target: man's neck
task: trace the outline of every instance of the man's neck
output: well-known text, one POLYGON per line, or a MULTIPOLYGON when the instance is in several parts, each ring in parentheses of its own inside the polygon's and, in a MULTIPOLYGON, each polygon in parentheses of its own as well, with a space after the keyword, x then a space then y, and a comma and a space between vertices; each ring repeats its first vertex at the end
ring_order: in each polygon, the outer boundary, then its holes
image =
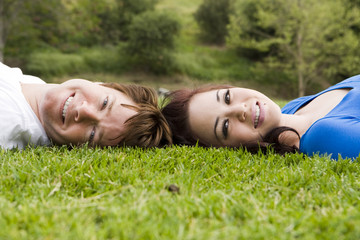
POLYGON ((39 119, 40 119, 39 108, 40 102, 44 95, 47 90, 48 89, 54 85, 52 84, 31 84, 21 83, 22 91, 23 95, 38 118, 39 119))

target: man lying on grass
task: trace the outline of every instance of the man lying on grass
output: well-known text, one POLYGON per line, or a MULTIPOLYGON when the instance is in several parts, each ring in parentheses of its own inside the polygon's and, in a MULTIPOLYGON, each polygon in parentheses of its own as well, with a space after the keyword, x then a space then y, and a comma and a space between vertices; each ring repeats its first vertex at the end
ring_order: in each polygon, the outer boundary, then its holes
POLYGON ((0 139, 0 146, 6 149, 17 148, 21 149, 29 145, 33 146, 54 144, 61 145, 81 145, 87 143, 92 146, 134 146, 149 147, 167 144, 171 144, 171 133, 158 107, 157 96, 153 89, 136 85, 124 85, 116 83, 108 83, 100 84, 80 79, 73 79, 60 84, 47 84, 39 78, 23 74, 19 68, 12 68, 0 63, 0 124, 1 128, 0 139))

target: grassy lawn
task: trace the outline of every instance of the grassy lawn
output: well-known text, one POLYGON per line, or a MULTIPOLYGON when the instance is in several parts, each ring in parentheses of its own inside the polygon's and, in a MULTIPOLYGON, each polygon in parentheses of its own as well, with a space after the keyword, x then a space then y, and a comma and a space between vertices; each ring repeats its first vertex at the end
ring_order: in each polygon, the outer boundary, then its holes
MULTIPOLYGON (((22 151, 0 151, 0 239, 187 239, 192 240, 227 239, 360 239, 360 165, 358 161, 342 160, 334 161, 327 157, 308 157, 301 154, 277 155, 250 154, 242 150, 238 150, 172 146, 158 149, 120 148, 93 149, 85 147, 71 149, 60 147, 27 149, 22 151)), ((207 46, 199 43, 196 37, 199 30, 191 16, 203 0, 161 0, 157 7, 165 11, 172 11, 182 22, 182 31, 177 41, 176 58, 181 64, 184 75, 166 77, 132 73, 121 75, 102 73, 92 73, 73 76, 53 77, 51 81, 60 82, 73 77, 81 77, 96 81, 133 82, 154 87, 164 87, 172 90, 182 87, 195 87, 210 81, 218 83, 230 82, 237 86, 254 87, 259 90, 264 90, 250 81, 249 63, 238 57, 233 52, 221 47, 207 46)), ((286 100, 278 100, 279 105, 284 107, 286 100)))
POLYGON ((195 147, 171 147, 163 149, 147 149, 116 148, 100 149, 76 148, 71 150, 57 147, 29 149, 22 151, 2 151, 0 163, 0 222, 1 226, 0 239, 207 239, 360 239, 360 213, 359 209, 360 187, 360 163, 347 160, 333 161, 326 157, 321 158, 316 156, 311 158, 298 154, 287 155, 283 157, 275 154, 263 155, 253 155, 241 150, 236 151, 227 149, 206 149, 195 147), (177 185, 179 191, 174 187, 168 190, 170 184, 177 185))

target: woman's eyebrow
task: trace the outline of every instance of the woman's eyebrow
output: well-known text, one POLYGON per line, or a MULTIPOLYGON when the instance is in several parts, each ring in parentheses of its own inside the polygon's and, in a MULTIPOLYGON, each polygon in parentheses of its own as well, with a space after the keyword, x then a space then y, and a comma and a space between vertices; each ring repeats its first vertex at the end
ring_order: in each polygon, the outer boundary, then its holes
POLYGON ((217 117, 214 125, 214 134, 217 140, 219 140, 218 136, 217 135, 217 131, 216 131, 219 120, 219 117, 217 117))
MULTIPOLYGON (((217 131, 216 131, 219 120, 219 117, 217 117, 214 125, 214 134, 217 140, 220 141, 217 134, 217 131)), ((219 92, 220 90, 219 88, 216 93, 216 96, 217 102, 220 102, 219 92)))

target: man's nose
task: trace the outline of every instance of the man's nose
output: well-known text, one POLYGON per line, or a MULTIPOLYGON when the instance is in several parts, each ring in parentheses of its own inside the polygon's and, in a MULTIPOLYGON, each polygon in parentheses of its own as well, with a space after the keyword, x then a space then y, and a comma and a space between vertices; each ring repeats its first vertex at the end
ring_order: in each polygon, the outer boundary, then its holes
POLYGON ((90 104, 86 101, 84 101, 80 104, 81 105, 77 107, 75 115, 75 120, 76 122, 87 121, 95 121, 95 122, 99 120, 99 115, 95 108, 90 104))

